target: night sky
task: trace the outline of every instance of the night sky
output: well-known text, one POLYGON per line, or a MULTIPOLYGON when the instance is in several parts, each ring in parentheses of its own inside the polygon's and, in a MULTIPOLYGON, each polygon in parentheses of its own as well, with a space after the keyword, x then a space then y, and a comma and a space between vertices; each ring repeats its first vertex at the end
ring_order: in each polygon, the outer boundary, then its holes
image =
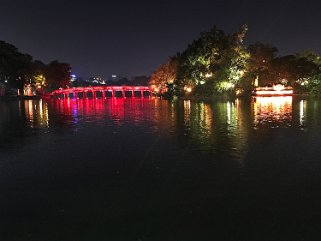
POLYGON ((252 1, 248 0, 222 1, 174 1, 161 1, 133 0, 105 1, 47 0, 0 0, 0 39, 15 45, 21 52, 28 53, 46 63, 56 59, 62 62, 67 62, 72 65, 74 74, 84 77, 99 76, 106 78, 113 74, 129 77, 140 75, 150 75, 157 66, 166 61, 167 57, 185 49, 190 42, 198 37, 200 32, 208 30, 214 25, 228 33, 236 32, 243 23, 248 24, 249 30, 244 43, 249 44, 258 41, 276 46, 282 55, 308 50, 321 54, 321 1, 293 1, 289 0, 267 1, 252 1))

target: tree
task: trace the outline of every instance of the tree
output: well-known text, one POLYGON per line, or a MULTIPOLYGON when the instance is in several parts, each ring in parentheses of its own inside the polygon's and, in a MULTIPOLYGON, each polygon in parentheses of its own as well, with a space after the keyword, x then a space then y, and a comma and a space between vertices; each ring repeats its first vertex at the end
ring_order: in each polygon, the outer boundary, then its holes
POLYGON ((247 31, 247 26, 243 25, 240 30, 240 31, 232 35, 228 35, 214 26, 209 32, 203 32, 198 40, 193 41, 181 55, 179 63, 177 79, 177 84, 182 91, 187 86, 194 88, 196 94, 207 95, 212 95, 219 92, 221 93, 234 91, 235 87, 242 84, 242 79, 246 71, 247 60, 249 56, 243 44, 243 39, 247 31))
POLYGON ((147 86, 149 81, 150 77, 146 76, 136 76, 132 79, 131 84, 131 85, 138 86, 147 86))
POLYGON ((71 68, 69 64, 65 63, 61 63, 57 61, 53 61, 47 65, 38 60, 34 61, 32 56, 28 54, 21 53, 14 45, 7 43, 3 41, 0 41, 0 85, 20 90, 20 93, 23 93, 23 90, 26 84, 31 85, 39 90, 43 89, 43 87, 47 86, 49 90, 57 89, 61 87, 68 87, 70 83, 70 72, 71 68))
POLYGON ((272 61, 272 69, 270 72, 270 78, 272 83, 280 82, 283 84, 287 84, 291 85, 295 87, 297 83, 300 83, 300 81, 308 81, 308 79, 320 73, 320 67, 313 62, 307 59, 302 57, 298 57, 294 55, 287 55, 289 56, 284 56, 276 58, 272 61))
POLYGON ((43 62, 39 60, 35 60, 33 63, 33 76, 32 83, 36 85, 36 86, 40 86, 42 87, 46 86, 46 76, 45 78, 46 71, 46 67, 47 67, 43 62))
POLYGON ((176 79, 178 62, 178 58, 179 57, 175 56, 174 57, 170 57, 168 61, 164 64, 162 64, 155 70, 150 79, 148 85, 152 87, 155 91, 160 93, 161 94, 166 92, 167 90, 168 85, 169 85, 173 84, 176 79))
POLYGON ((248 30, 247 25, 243 25, 238 32, 229 37, 228 47, 223 51, 222 58, 218 62, 219 66, 220 66, 218 74, 219 78, 217 80, 216 89, 220 92, 231 92, 231 94, 234 94, 236 88, 247 89, 247 85, 246 80, 244 77, 248 70, 248 60, 250 56, 243 43, 244 38, 248 30))
POLYGON ((70 86, 70 79, 71 79, 70 75, 71 71, 71 67, 69 64, 65 63, 61 63, 56 60, 51 62, 50 62, 46 68, 45 72, 45 76, 48 84, 48 89, 49 91, 61 88, 66 88, 70 86))
POLYGON ((298 53, 295 55, 297 58, 304 58, 308 60, 309 62, 313 62, 315 64, 320 68, 321 66, 321 56, 313 52, 309 51, 304 51, 306 52, 298 53))
POLYGON ((177 83, 180 89, 183 90, 185 86, 195 87, 195 86, 204 84, 211 85, 215 76, 212 75, 216 72, 218 67, 217 62, 221 59, 222 55, 222 51, 227 48, 228 44, 228 37, 223 31, 218 29, 214 26, 210 31, 206 32, 202 32, 200 38, 196 40, 194 40, 180 56, 179 67, 178 65, 177 83))
POLYGON ((32 76, 32 56, 25 54, 20 53, 17 48, 13 45, 5 42, 0 40, 0 81, 7 84, 12 87, 19 89, 21 92, 26 82, 30 80, 32 76))
POLYGON ((320 93, 321 91, 321 57, 313 52, 307 52, 309 51, 301 53, 295 55, 298 60, 300 60, 298 65, 297 66, 299 73, 297 80, 293 83, 293 86, 295 86, 298 92, 305 91, 303 92, 320 93))
POLYGON ((249 79, 253 82, 256 78, 258 80, 259 84, 260 85, 264 85, 268 84, 269 80, 269 73, 271 70, 271 66, 272 62, 276 57, 277 52, 278 54, 278 49, 267 44, 263 44, 263 43, 258 42, 256 43, 248 46, 247 49, 250 55, 248 62, 249 65, 248 74, 249 79))
POLYGON ((6 82, 6 83, 10 80, 15 79, 17 74, 14 72, 16 72, 14 68, 16 60, 17 59, 19 54, 18 49, 14 46, 3 41, 0 41, 0 81, 2 82, 6 82))

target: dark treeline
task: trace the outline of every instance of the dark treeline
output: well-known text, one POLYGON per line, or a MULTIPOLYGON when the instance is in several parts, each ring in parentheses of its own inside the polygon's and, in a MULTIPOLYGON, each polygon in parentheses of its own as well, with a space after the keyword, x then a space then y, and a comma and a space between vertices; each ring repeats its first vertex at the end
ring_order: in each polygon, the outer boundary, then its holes
POLYGON ((321 60, 320 56, 312 52, 307 52, 284 56, 278 55, 278 49, 268 44, 258 42, 245 47, 243 41, 248 29, 245 24, 239 31, 230 36, 214 26, 210 31, 201 33, 199 38, 195 40, 182 52, 170 57, 166 63, 162 64, 155 70, 150 79, 149 84, 158 94, 173 96, 173 95, 182 96, 187 94, 195 96, 205 97, 209 97, 221 95, 245 95, 251 93, 255 86, 272 86, 277 84, 281 84, 285 86, 292 86, 296 93, 320 93, 321 87, 321 60))
POLYGON ((86 80, 80 77, 77 78, 71 83, 72 87, 77 87, 98 86, 148 86, 149 77, 145 76, 136 76, 131 79, 129 79, 125 77, 119 77, 115 80, 110 79, 106 80, 103 79, 98 77, 94 77, 87 79, 86 80))
POLYGON ((10 92, 10 90, 18 90, 22 95, 26 85, 30 85, 34 87, 38 93, 44 93, 62 87, 68 87, 70 83, 70 76, 71 66, 67 63, 61 63, 56 60, 52 61, 48 64, 44 64, 41 60, 34 60, 31 55, 22 53, 13 45, 0 40, 0 89, 10 92))

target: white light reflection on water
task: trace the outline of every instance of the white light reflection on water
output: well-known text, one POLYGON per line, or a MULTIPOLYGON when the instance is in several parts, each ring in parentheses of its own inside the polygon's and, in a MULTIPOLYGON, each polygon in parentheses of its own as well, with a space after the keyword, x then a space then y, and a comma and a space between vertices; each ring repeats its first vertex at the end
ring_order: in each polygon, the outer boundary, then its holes
POLYGON ((305 100, 301 100, 300 103, 300 124, 301 128, 303 126, 305 126, 306 119, 306 115, 305 117, 306 113, 305 114, 306 110, 306 107, 307 101, 305 100))
POLYGON ((230 125, 231 123, 231 104, 228 100, 227 105, 227 124, 230 125))

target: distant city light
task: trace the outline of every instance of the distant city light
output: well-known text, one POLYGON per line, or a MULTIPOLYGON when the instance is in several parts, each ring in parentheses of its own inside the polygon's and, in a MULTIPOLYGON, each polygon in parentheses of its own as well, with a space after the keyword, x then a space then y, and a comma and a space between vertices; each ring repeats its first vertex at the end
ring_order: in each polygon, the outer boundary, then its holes
POLYGON ((70 81, 73 82, 77 81, 76 80, 76 75, 74 74, 69 75, 71 76, 71 77, 70 81))

